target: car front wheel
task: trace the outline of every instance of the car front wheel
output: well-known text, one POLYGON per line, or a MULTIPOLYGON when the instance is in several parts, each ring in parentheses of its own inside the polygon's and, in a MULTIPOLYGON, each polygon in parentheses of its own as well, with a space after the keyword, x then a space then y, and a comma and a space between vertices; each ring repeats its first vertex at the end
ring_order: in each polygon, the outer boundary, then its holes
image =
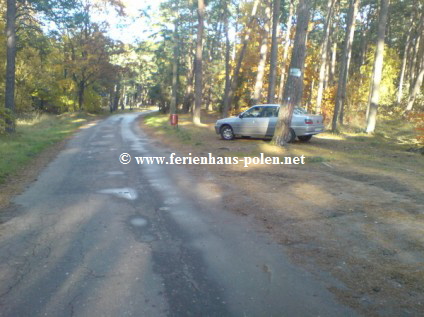
POLYGON ((312 137, 312 135, 305 135, 303 136, 298 136, 298 139, 302 142, 308 142, 312 137))
POLYGON ((235 136, 233 130, 229 125, 225 125, 220 129, 220 133, 223 140, 230 140, 234 139, 235 136))

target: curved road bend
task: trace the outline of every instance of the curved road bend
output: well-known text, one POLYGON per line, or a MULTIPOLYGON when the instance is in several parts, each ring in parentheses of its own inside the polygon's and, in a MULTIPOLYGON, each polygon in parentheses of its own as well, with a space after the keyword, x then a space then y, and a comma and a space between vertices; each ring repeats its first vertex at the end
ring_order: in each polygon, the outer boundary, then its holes
POLYGON ((290 264, 281 247, 272 242, 266 234, 260 234, 248 220, 219 208, 219 196, 203 191, 201 186, 192 182, 182 166, 168 165, 138 165, 133 161, 127 165, 119 164, 119 154, 126 152, 134 156, 165 156, 163 150, 154 147, 136 124, 139 113, 112 116, 77 133, 67 146, 26 191, 15 199, 14 215, 0 226, 0 316, 14 317, 43 316, 255 316, 356 316, 355 312, 337 302, 327 287, 344 287, 329 278, 318 281, 305 271, 290 264))

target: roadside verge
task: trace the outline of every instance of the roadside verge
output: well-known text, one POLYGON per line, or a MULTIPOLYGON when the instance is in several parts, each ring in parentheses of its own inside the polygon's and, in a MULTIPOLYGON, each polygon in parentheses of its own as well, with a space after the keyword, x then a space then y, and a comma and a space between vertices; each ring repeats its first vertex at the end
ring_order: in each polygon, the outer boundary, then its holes
POLYGON ((279 243, 287 249, 293 262, 304 267, 318 276, 324 272, 337 278, 344 286, 332 290, 342 302, 351 306, 368 316, 383 315, 419 315, 424 306, 424 204, 423 179, 424 163, 420 154, 406 152, 407 146, 387 142, 377 137, 373 138, 362 135, 338 135, 324 134, 307 143, 296 143, 285 149, 273 147, 268 141, 251 139, 238 139, 234 141, 222 141, 213 130, 214 115, 205 116, 204 125, 197 127, 191 124, 188 117, 181 115, 179 129, 169 126, 167 116, 153 115, 142 119, 139 126, 160 144, 167 147, 180 156, 204 156, 211 152, 216 157, 222 156, 241 157, 248 156, 255 157, 263 153, 268 156, 293 156, 306 155, 306 165, 257 165, 246 168, 241 165, 183 165, 199 180, 198 185, 209 186, 211 191, 219 191, 226 209, 257 220, 259 230, 265 230, 279 243))
POLYGON ((99 115, 93 115, 72 113, 58 116, 50 115, 42 115, 24 120, 19 120, 15 134, 11 135, 0 135, 0 210, 9 207, 11 198, 24 190, 27 185, 34 181, 39 173, 63 148, 68 137, 74 133, 77 129, 81 128, 90 123, 103 117, 99 115))

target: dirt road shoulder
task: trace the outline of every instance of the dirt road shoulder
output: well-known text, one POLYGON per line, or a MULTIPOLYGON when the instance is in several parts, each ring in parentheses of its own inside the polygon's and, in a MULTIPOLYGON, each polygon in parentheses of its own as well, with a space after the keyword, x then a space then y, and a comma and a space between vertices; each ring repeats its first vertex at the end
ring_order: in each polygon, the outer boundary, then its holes
POLYGON ((260 229, 268 231, 275 240, 286 247, 294 263, 301 265, 317 275, 330 273, 346 286, 332 290, 342 302, 351 306, 368 316, 418 316, 424 309, 424 184, 423 179, 424 168, 422 155, 405 151, 405 147, 382 143, 372 140, 343 139, 335 140, 325 135, 313 139, 310 144, 295 143, 287 150, 274 149, 267 141, 239 139, 231 142, 220 140, 213 130, 212 124, 194 128, 188 121, 182 123, 179 131, 142 122, 141 126, 149 135, 162 145, 182 156, 204 156, 211 152, 215 156, 256 156, 260 153, 270 156, 290 156, 304 154, 307 158, 307 165, 257 165, 246 168, 241 165, 185 165, 203 186, 209 186, 210 190, 219 191, 223 198, 224 206, 231 211, 256 219, 260 229))

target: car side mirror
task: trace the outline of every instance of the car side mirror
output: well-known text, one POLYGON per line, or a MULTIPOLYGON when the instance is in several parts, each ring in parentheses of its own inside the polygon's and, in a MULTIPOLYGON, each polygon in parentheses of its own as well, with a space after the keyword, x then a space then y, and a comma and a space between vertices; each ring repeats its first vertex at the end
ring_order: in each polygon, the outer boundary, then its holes
POLYGON ((240 118, 243 118, 243 113, 241 113, 237 116, 240 118))

